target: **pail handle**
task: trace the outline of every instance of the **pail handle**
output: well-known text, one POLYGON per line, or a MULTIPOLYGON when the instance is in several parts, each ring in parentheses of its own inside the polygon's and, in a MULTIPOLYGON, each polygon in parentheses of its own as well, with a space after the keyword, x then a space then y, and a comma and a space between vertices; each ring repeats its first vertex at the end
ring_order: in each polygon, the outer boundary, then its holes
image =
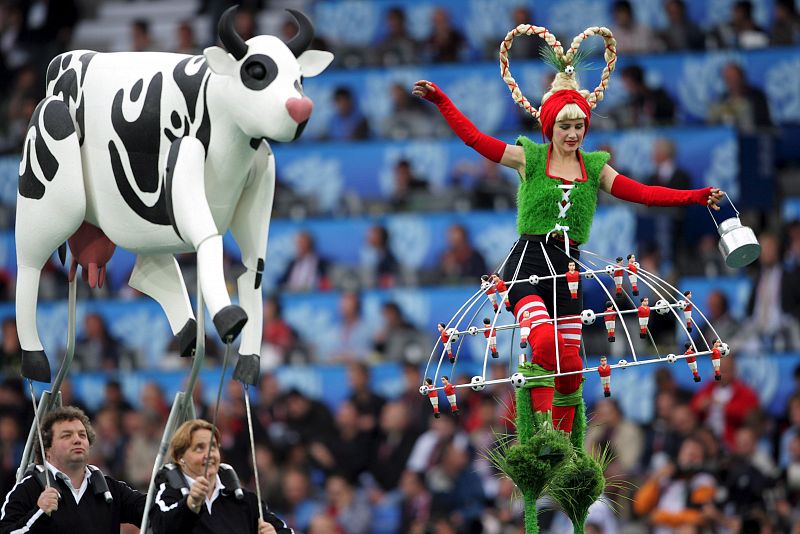
MULTIPOLYGON (((723 195, 727 198, 736 214, 736 218, 740 218, 740 214, 733 203, 729 195, 723 191, 723 195)), ((708 204, 706 204, 707 209, 715 225, 719 228, 719 225, 714 217, 713 212, 708 204)))

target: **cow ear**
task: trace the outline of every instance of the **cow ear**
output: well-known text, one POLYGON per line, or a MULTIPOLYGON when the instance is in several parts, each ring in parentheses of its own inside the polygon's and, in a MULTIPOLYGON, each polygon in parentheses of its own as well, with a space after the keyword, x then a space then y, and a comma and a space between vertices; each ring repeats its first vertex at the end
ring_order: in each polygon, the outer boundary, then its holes
POLYGON ((331 53, 326 51, 312 50, 305 50, 297 59, 304 77, 312 77, 316 76, 324 71, 332 61, 335 56, 331 53))
POLYGON ((236 61, 223 49, 217 46, 213 46, 205 49, 203 53, 209 66, 214 73, 228 76, 233 75, 236 71, 236 61))

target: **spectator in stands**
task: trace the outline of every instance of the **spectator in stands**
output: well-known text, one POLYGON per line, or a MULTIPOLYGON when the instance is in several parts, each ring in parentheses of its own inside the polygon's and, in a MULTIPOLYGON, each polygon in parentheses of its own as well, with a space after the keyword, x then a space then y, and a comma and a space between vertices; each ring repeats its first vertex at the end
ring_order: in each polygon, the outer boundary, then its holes
POLYGON ((353 404, 358 414, 358 426, 360 430, 372 433, 377 430, 377 426, 383 407, 387 401, 384 398, 373 391, 373 386, 370 374, 370 369, 365 363, 353 363, 348 366, 348 381, 351 393, 349 399, 353 404))
POLYGON ((420 333, 403 315, 402 311, 396 303, 391 301, 383 304, 382 309, 383 324, 373 337, 373 347, 382 357, 383 361, 420 363, 425 354, 420 342, 420 333))
POLYGON ((309 446, 309 456, 328 473, 337 472, 351 484, 356 485, 359 477, 366 469, 374 450, 376 442, 374 433, 362 430, 359 423, 359 413, 352 401, 345 401, 339 407, 336 413, 336 433, 329 442, 316 441, 309 446))
POLYGON ((360 266, 361 282, 365 287, 374 287, 387 288, 395 285, 401 268, 391 249, 389 233, 385 226, 375 224, 368 229, 365 243, 361 250, 360 266))
POLYGON ((130 436, 130 440, 126 445, 124 467, 127 479, 132 487, 143 491, 147 490, 152 471, 152 467, 158 453, 163 430, 163 420, 158 414, 148 410, 128 412, 125 416, 127 426, 126 430, 130 436))
POLYGON ((130 40, 129 51, 136 52, 145 52, 158 51, 159 49, 158 45, 154 42, 150 32, 150 24, 148 20, 142 19, 137 19, 132 22, 130 28, 130 40))
POLYGON ((237 9, 234 23, 237 33, 246 41, 259 34, 258 23, 256 16, 256 9, 246 6, 243 8, 237 9))
POLYGON ((617 402, 610 398, 603 398, 595 406, 592 418, 586 433, 586 450, 593 450, 597 447, 609 447, 613 459, 607 470, 607 476, 619 476, 624 478, 628 477, 636 471, 640 461, 644 444, 644 436, 641 429, 633 422, 624 418, 617 402))
POLYGON ((328 273, 328 261, 320 256, 317 252, 313 236, 304 230, 296 235, 296 249, 295 256, 290 262, 279 281, 279 285, 286 290, 296 291, 329 290, 328 273))
POLYGON ((97 465, 102 467, 104 472, 115 478, 124 476, 125 457, 128 439, 122 433, 121 413, 116 410, 104 407, 99 410, 95 417, 95 428, 98 440, 90 460, 97 465))
POLYGON ((441 119, 431 120, 430 114, 426 114, 424 104, 418 99, 413 98, 400 83, 393 83, 390 89, 391 105, 391 111, 382 126, 383 137, 394 140, 403 140, 437 136, 439 137, 447 135, 447 127, 441 119))
POLYGON ((436 7, 433 11, 431 20, 432 30, 430 35, 425 42, 423 46, 423 57, 427 62, 438 63, 445 63, 456 62, 461 60, 466 48, 466 41, 463 34, 457 29, 453 27, 450 19, 450 15, 444 7, 436 7))
POLYGON ((748 49, 763 48, 769 46, 769 38, 766 32, 756 24, 753 18, 753 4, 748 0, 740 0, 733 3, 730 22, 724 23, 716 27, 708 36, 706 43, 707 47, 715 49, 724 48, 735 48, 748 49))
POLYGON ((0 416, 0 495, 6 495, 14 486, 16 482, 16 470, 20 465, 22 458, 25 445, 20 424, 11 413, 2 413, 0 416))
POLYGON ((417 438, 407 463, 406 468, 415 472, 424 473, 431 467, 440 463, 444 455, 444 448, 448 443, 453 443, 460 447, 466 448, 469 444, 469 437, 458 426, 454 417, 447 415, 439 418, 428 418, 429 425, 427 430, 417 438))
POLYGON ((428 182, 424 179, 419 177, 413 173, 410 162, 405 159, 401 159, 395 164, 394 173, 394 189, 391 195, 390 202, 393 208, 397 211, 403 211, 411 209, 418 205, 424 205, 429 196, 428 182))
POLYGON ((141 390, 140 401, 141 411, 150 412, 160 419, 162 423, 166 422, 170 410, 170 406, 166 398, 164 391, 159 384, 153 381, 148 381, 143 386, 141 390))
MULTIPOLYGON (((513 59, 520 60, 535 59, 539 58, 540 50, 547 46, 543 40, 536 38, 521 38, 515 40, 509 56, 513 59)), ((536 19, 528 6, 516 6, 511 12, 511 23, 509 28, 515 28, 519 25, 536 24, 536 19)), ((485 56, 492 60, 497 60, 500 42, 503 36, 498 36, 494 35, 486 42, 485 51, 485 56)))
POLYGON ((378 62, 385 67, 392 67, 414 63, 417 59, 419 43, 410 36, 406 24, 406 17, 404 9, 400 7, 390 7, 386 14, 386 36, 375 46, 378 62))
MULTIPOLYGON (((283 473, 282 483, 281 500, 275 503, 275 509, 280 517, 284 518, 289 526, 304 532, 308 529, 314 515, 321 505, 312 497, 311 481, 307 472, 297 468, 289 468, 283 473)), ((320 531, 320 534, 334 532, 335 524, 331 530, 320 531)))
POLYGON ((471 160, 460 162, 454 167, 452 181, 454 187, 458 187, 468 192, 470 199, 471 208, 479 210, 504 210, 511 209, 514 205, 514 185, 504 176, 501 165, 486 159, 478 161, 471 160))
POLYGON ((23 16, 20 4, 11 2, 2 2, 0 6, 0 72, 3 76, 0 80, 0 88, 5 92, 14 80, 13 73, 23 65, 30 62, 30 54, 20 42, 20 36, 23 26, 23 16))
POLYGON ((781 468, 786 468, 792 459, 792 441, 796 438, 800 437, 800 393, 796 392, 788 399, 788 419, 789 425, 783 432, 780 437, 778 454, 779 464, 781 468))
POLYGON ((22 65, 15 76, 11 93, 4 96, 2 106, 3 123, 2 130, 2 138, 0 138, 0 151, 20 153, 26 136, 30 119, 41 95, 39 85, 41 81, 31 65, 22 65))
POLYGON ((708 295, 705 309, 709 321, 714 328, 714 332, 707 324, 703 329, 703 335, 708 339, 712 339, 718 336, 724 340, 732 340, 740 328, 739 322, 734 319, 730 313, 728 299, 725 293, 717 289, 713 289, 708 295))
POLYGON ((773 46, 789 46, 797 44, 800 33, 800 21, 793 0, 777 0, 774 7, 774 12, 770 43, 773 46))
POLYGON ((287 357, 289 352, 296 343, 297 337, 294 331, 283 317, 282 306, 279 298, 275 295, 270 295, 264 301, 263 310, 262 355, 268 355, 269 359, 273 360, 277 363, 287 363, 287 357))
POLYGON ((646 84, 644 70, 639 65, 630 65, 622 69, 621 76, 627 95, 626 99, 610 111, 612 118, 618 127, 623 128, 643 127, 671 125, 675 118, 675 105, 668 93, 663 88, 651 88, 646 84))
POLYGON ((732 126, 744 134, 751 134, 762 128, 766 128, 772 125, 767 99, 762 91, 747 82, 743 68, 735 63, 729 63, 723 67, 722 73, 726 90, 719 100, 710 106, 707 118, 708 122, 714 124, 720 123, 732 126))
POLYGON ((668 463, 652 474, 641 488, 636 492, 633 503, 635 513, 643 517, 654 527, 653 534, 664 534, 678 532, 695 532, 707 522, 703 510, 705 505, 712 503, 717 489, 714 477, 704 469, 705 455, 702 443, 693 437, 688 437, 682 443, 676 464, 668 463))
POLYGON ((667 0, 664 5, 667 18, 667 24, 665 28, 658 32, 658 39, 662 42, 662 47, 668 51, 697 50, 702 50, 704 46, 705 37, 702 31, 689 17, 686 11, 686 6, 684 0, 667 0))
POLYGON ((405 467, 419 434, 411 424, 409 411, 411 407, 400 401, 394 401, 385 404, 381 412, 377 443, 370 458, 369 471, 377 484, 379 492, 390 492, 401 485, 401 491, 405 476, 405 467))
POLYGON ((112 335, 103 317, 97 313, 88 313, 84 320, 84 332, 78 339, 76 346, 73 364, 73 369, 80 370, 98 370, 135 369, 137 365, 135 353, 112 335))
POLYGON ((335 110, 331 117, 324 137, 329 140, 344 141, 361 140, 369 137, 369 124, 366 117, 363 115, 354 99, 353 94, 349 88, 341 86, 334 89, 333 99, 333 103, 335 110))
POLYGON ((52 57, 66 50, 71 40, 74 28, 79 20, 79 11, 75 0, 40 0, 19 3, 23 9, 22 18, 24 22, 20 33, 19 40, 32 53, 34 65, 45 69, 52 57))
POLYGON ((697 392, 692 400, 691 406, 694 411, 715 434, 719 438, 723 440, 729 450, 733 450, 735 446, 735 438, 737 430, 743 426, 749 414, 759 406, 759 399, 756 393, 745 383, 737 377, 733 357, 722 358, 721 367, 721 381, 709 380, 704 387, 697 392))
POLYGON ((320 332, 311 343, 317 343, 318 351, 318 361, 326 364, 356 362, 362 362, 368 360, 371 340, 371 331, 362 316, 362 310, 360 296, 355 292, 348 291, 341 294, 339 301, 339 313, 334 330, 330 332, 320 332))
POLYGON ((3 319, 2 326, 2 342, 0 356, 0 371, 6 376, 16 376, 20 369, 22 353, 16 325, 16 321, 14 317, 3 319))
POLYGON ((783 255, 783 269, 784 273, 782 281, 782 305, 785 312, 800 322, 800 221, 796 220, 788 224, 785 228, 785 237, 783 240, 785 251, 783 255))
POLYGON ((718 234, 705 233, 701 236, 697 243, 695 248, 691 250, 683 249, 682 266, 681 273, 687 276, 701 276, 712 278, 719 276, 725 276, 731 274, 731 270, 725 265, 724 260, 719 251, 718 244, 719 237, 718 234))
POLYGON ((480 479, 471 467, 470 458, 470 452, 467 446, 454 442, 450 442, 443 447, 441 462, 429 469, 425 475, 432 494, 431 515, 440 515, 448 517, 450 524, 459 532, 475 532, 480 530, 480 517, 483 510, 485 497, 480 479))
POLYGON ((112 409, 122 414, 126 413, 133 410, 132 406, 125 397, 122 391, 122 387, 119 381, 111 379, 105 383, 104 393, 104 397, 102 404, 105 408, 112 409))
POLYGON ((676 148, 674 142, 666 138, 658 138, 653 145, 653 153, 652 158, 655 165, 655 173, 648 178, 647 182, 652 185, 664 186, 672 188, 687 189, 690 187, 690 176, 686 171, 677 166, 676 157, 676 148))
POLYGON ((404 532, 413 533, 424 532, 430 517, 431 497, 430 493, 426 487, 423 476, 419 473, 407 470, 402 473, 399 486, 402 495, 401 508, 401 519, 399 532, 404 532))
POLYGON ((335 426, 333 418, 327 406, 319 401, 310 399, 295 389, 288 392, 285 401, 287 416, 286 422, 289 430, 298 437, 293 442, 307 444, 318 440, 324 442, 330 440, 335 434, 335 426))
MULTIPOLYGON (((756 432, 750 427, 745 426, 736 430, 732 457, 730 459, 724 484, 728 490, 727 497, 721 505, 731 514, 740 519, 744 525, 751 524, 765 524, 767 517, 767 491, 772 485, 773 472, 774 466, 760 466, 758 457, 756 432)), ((744 531, 751 530, 747 526, 743 526, 744 531)))
POLYGON ((636 23, 631 2, 627 0, 616 0, 613 4, 612 10, 613 24, 610 28, 612 31, 617 43, 617 52, 625 54, 654 52, 659 44, 655 39, 651 29, 643 25, 636 23))
POLYGON ((191 20, 182 20, 176 28, 176 38, 177 46, 175 52, 180 54, 195 55, 202 53, 202 50, 197 43, 193 24, 191 20))
POLYGON ((348 534, 369 534, 371 530, 372 513, 366 498, 351 485, 344 476, 335 474, 328 477, 325 484, 325 492, 326 500, 323 505, 324 513, 335 520, 337 528, 331 532, 342 532, 348 534))
POLYGON ((447 233, 447 248, 439 258, 438 267, 440 283, 450 283, 473 282, 488 272, 485 260, 481 254, 472 246, 468 232, 462 224, 455 224, 450 226, 447 233))

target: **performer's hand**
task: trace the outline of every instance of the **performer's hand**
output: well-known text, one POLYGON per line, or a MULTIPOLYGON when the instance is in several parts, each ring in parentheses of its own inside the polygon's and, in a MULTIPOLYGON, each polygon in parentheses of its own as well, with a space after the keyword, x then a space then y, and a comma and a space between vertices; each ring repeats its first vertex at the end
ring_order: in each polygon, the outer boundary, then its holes
POLYGON ((58 509, 58 503, 60 495, 57 489, 53 487, 47 487, 40 495, 37 501, 37 506, 48 515, 50 515, 58 509))
POLYGON ((258 534, 278 534, 274 527, 270 524, 265 522, 263 519, 259 519, 258 524, 258 534))
POLYGON ((209 482, 204 476, 199 476, 192 485, 189 493, 187 497, 187 504, 192 511, 196 513, 200 513, 201 506, 205 499, 209 488, 209 482))
POLYGON ((725 193, 718 188, 712 187, 710 191, 707 203, 709 206, 711 208, 718 211, 720 209, 718 205, 725 193))
POLYGON ((414 85, 412 89, 412 95, 434 102, 436 102, 443 93, 435 84, 426 80, 419 80, 414 85))

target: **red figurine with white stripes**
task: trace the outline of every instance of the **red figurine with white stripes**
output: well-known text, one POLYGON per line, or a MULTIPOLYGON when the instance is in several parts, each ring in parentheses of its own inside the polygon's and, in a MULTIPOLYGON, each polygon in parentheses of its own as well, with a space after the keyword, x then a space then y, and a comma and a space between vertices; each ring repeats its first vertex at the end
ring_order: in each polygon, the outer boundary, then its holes
POLYGON ((492 357, 497 359, 499 356, 496 346, 496 329, 491 325, 491 321, 488 317, 483 319, 484 329, 484 335, 488 342, 492 357))
POLYGON ((628 262, 627 266, 629 278, 632 288, 632 293, 635 297, 639 295, 638 284, 638 263, 636 262, 636 258, 634 254, 629 254, 627 257, 628 262))
POLYGON ((458 415, 459 411, 457 404, 455 391, 455 387, 449 382, 449 378, 446 374, 441 377, 441 381, 443 385, 443 389, 447 399, 450 405, 452 414, 454 415, 458 415))
POLYGON ((495 285, 493 283, 490 279, 489 275, 485 274, 481 276, 481 289, 485 294, 488 298, 493 307, 493 311, 496 313, 498 310, 497 298, 495 285))
POLYGON ((638 307, 637 312, 640 328, 640 338, 643 339, 647 338, 648 330, 648 325, 650 313, 649 301, 648 297, 643 297, 641 300, 641 305, 638 307))
POLYGON ((609 342, 615 342, 615 326, 617 314, 616 310, 611 300, 606 302, 606 306, 604 318, 605 325, 609 342))
POLYGON ((693 325, 692 320, 692 314, 693 306, 691 302, 692 296, 691 290, 684 291, 685 300, 684 298, 686 304, 683 310, 687 329, 691 334, 693 325))
POLYGON ((722 343, 719 339, 715 339, 711 351, 711 359, 715 374, 714 379, 717 381, 721 380, 720 364, 722 355, 721 352, 721 347, 722 343))
POLYGON ((448 356, 450 363, 455 363, 455 358, 452 351, 452 337, 446 330, 445 324, 440 322, 438 325, 438 330, 440 333, 440 337, 448 356))
POLYGON ((621 256, 616 258, 616 265, 613 272, 613 276, 615 285, 615 295, 617 298, 621 298, 623 293, 622 292, 624 269, 622 265, 623 259, 621 256))
POLYGON ((565 274, 565 276, 572 299, 578 299, 578 292, 580 277, 580 273, 576 269, 576 265, 574 261, 570 261, 568 264, 568 270, 565 274))
POLYGON ((690 342, 685 343, 686 350, 684 354, 689 356, 685 359, 693 375, 694 382, 700 382, 701 378, 697 368, 696 357, 694 356, 695 352, 690 342))
POLYGON ((440 418, 438 391, 434 387, 432 378, 426 377, 425 380, 425 384, 427 387, 427 396, 433 408, 434 418, 440 418))
POLYGON ((606 356, 602 356, 600 359, 600 364, 597 369, 601 380, 602 388, 603 386, 604 397, 611 397, 610 387, 611 367, 608 365, 606 356))
POLYGON ((511 305, 509 299, 509 291, 504 281, 500 277, 497 272, 492 275, 492 280, 497 291, 499 293, 503 303, 507 311, 512 311, 511 305))
POLYGON ((519 323, 521 340, 520 341, 520 348, 526 348, 528 344, 528 337, 530 333, 533 321, 533 319, 529 311, 525 310, 522 315, 522 318, 519 323))

